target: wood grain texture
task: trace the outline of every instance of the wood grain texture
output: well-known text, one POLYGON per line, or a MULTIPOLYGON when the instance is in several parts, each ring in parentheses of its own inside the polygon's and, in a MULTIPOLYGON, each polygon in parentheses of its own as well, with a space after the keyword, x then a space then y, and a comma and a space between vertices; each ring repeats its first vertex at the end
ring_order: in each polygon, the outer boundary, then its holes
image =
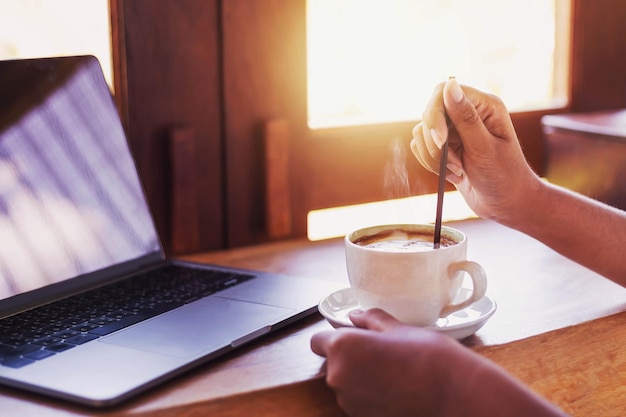
POLYGON ((549 181, 599 200, 618 208, 626 209, 626 188, 622 186, 626 181, 626 110, 567 114, 547 116, 542 119, 544 133, 546 140, 546 163, 545 176, 549 181))
POLYGON ((623 58, 626 53, 626 25, 622 24, 626 12, 626 2, 619 0, 598 0, 591 2, 587 0, 573 0, 573 24, 571 84, 571 111, 582 112, 622 108, 626 107, 626 62, 623 58))
MULTIPOLYGON (((464 344, 500 364, 534 389, 578 416, 615 416, 624 414, 614 413, 624 396, 619 385, 626 386, 626 376, 623 366, 624 354, 618 350, 625 340, 626 290, 590 271, 564 258, 528 236, 486 220, 475 219, 445 224, 464 231, 468 238, 468 258, 481 264, 488 275, 488 293, 498 304, 498 310, 476 334, 464 340, 464 344), (603 414, 596 401, 604 401, 613 408, 603 414)), ((12 389, 0 388, 0 409, 12 415, 46 417, 99 415, 104 416, 197 416, 213 412, 218 415, 319 416, 318 410, 326 410, 330 416, 339 415, 332 395, 321 382, 325 361, 310 350, 310 339, 316 332, 333 329, 319 314, 306 319, 230 354, 192 370, 118 407, 98 412, 12 389)), ((296 239, 243 248, 184 256, 190 260, 320 278, 348 284, 342 239, 314 242, 296 239)))
POLYGON ((114 57, 117 101, 124 117, 131 146, 161 238, 167 253, 171 253, 170 202, 173 197, 169 166, 168 135, 170 129, 179 126, 186 126, 195 130, 198 167, 195 191, 199 209, 202 215, 199 219, 200 235, 198 250, 209 250, 223 247, 224 216, 222 203, 223 189, 223 166, 221 89, 218 0, 112 0, 113 40, 119 43, 114 46, 114 57))
POLYGON ((626 415, 626 351, 624 347, 626 340, 626 312, 618 314, 506 344, 498 346, 484 346, 474 348, 477 352, 496 362, 534 390, 558 405, 573 416, 616 417, 626 415))
POLYGON ((211 402, 197 404, 195 407, 180 407, 137 414, 134 416, 141 417, 203 417, 213 415, 225 417, 272 416, 340 417, 347 416, 336 403, 334 394, 326 385, 322 377, 311 380, 280 387, 224 398, 211 402))
POLYGON ((172 186, 170 204, 170 238, 171 251, 174 255, 183 253, 196 252, 200 250, 200 214, 197 189, 198 185, 196 133, 194 129, 186 127, 175 127, 169 130, 169 147, 170 177, 172 186))
POLYGON ((291 143, 289 125, 288 121, 284 119, 270 119, 264 125, 264 135, 263 133, 265 160, 264 168, 265 176, 265 197, 266 225, 268 236, 273 239, 288 237, 292 232, 292 211, 290 177, 290 147, 291 143))

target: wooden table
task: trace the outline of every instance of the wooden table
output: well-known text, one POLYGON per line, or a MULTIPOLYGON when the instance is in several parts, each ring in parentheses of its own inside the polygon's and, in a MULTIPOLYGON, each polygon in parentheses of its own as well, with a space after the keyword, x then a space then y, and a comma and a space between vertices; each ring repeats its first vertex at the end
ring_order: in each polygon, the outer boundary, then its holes
MULTIPOLYGON (((468 258, 479 262, 486 270, 489 282, 488 294, 498 303, 498 310, 485 326, 463 343, 496 362, 573 415, 586 416, 626 416, 626 290, 590 271, 566 259, 529 237, 489 221, 474 219, 447 224, 465 231, 469 238, 468 258)), ((0 388, 0 415, 5 416, 178 416, 343 416, 323 379, 323 359, 310 352, 309 341, 314 332, 331 329, 327 322, 316 314, 237 352, 200 367, 118 407, 105 410, 93 410, 7 388, 0 388)), ((342 240, 319 241, 293 240, 234 250, 188 256, 187 259, 292 274, 311 276, 347 283, 342 240)))

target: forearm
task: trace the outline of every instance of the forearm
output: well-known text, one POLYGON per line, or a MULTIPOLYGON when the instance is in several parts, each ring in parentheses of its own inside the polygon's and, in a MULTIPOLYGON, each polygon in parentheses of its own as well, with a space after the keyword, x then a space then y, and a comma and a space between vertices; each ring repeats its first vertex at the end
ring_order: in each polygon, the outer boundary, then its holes
POLYGON ((461 398, 455 403, 451 403, 445 415, 452 416, 465 415, 469 416, 496 417, 504 416, 511 417, 567 417, 566 413, 550 402, 532 391, 499 367, 481 357, 474 371, 469 375, 460 391, 461 398))
POLYGON ((556 251, 578 263, 591 269, 621 285, 626 287, 626 262, 621 251, 626 241, 626 213, 594 200, 542 181, 538 191, 527 197, 525 206, 519 209, 516 215, 509 219, 509 226, 536 238, 556 251))

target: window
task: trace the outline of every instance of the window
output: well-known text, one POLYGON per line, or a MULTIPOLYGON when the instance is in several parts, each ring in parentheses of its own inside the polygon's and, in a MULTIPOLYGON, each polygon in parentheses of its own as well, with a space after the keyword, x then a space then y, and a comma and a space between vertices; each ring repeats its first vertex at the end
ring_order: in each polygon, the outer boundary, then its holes
POLYGON ((569 0, 307 0, 307 15, 308 124, 312 128, 330 127, 414 120, 431 95, 433 86, 452 75, 457 76, 461 82, 500 95, 511 111, 524 111, 557 107, 565 104, 569 69, 566 64, 569 47, 569 0))
POLYGON ((108 83, 112 86, 112 72, 108 0, 0 0, 0 60, 7 59, 78 55, 88 54, 96 56, 99 60, 108 83))
MULTIPOLYGON (((567 102, 570 2, 566 0, 384 0, 307 0, 307 84, 308 126, 313 129, 414 121, 418 119, 436 84, 454 75, 463 83, 499 95, 513 112, 563 107, 567 102)), ((310 211, 307 216, 307 235, 311 240, 341 235, 355 228, 374 223, 397 222, 434 222, 435 194, 405 198, 401 195, 391 195, 389 200, 310 211)), ((457 192, 452 191, 447 194, 444 215, 446 221, 474 216, 457 192)), ((410 177, 401 163, 406 183, 410 177)))
MULTIPOLYGON (((111 0, 116 40, 123 42, 116 52, 121 83, 127 82, 128 90, 117 93, 129 123, 128 131, 133 147, 137 149, 138 164, 155 216, 155 220, 167 243, 169 225, 188 214, 172 215, 169 209, 171 191, 166 186, 168 157, 163 145, 163 126, 184 125, 196 129, 199 140, 198 166, 211 168, 223 162, 222 177, 208 174, 204 169, 196 176, 200 211, 198 231, 203 238, 218 235, 224 238, 199 243, 197 250, 250 245, 268 240, 264 170, 263 132, 259 125, 269 119, 285 120, 289 126, 290 140, 289 207, 292 229, 289 236, 302 237, 307 235, 307 216, 313 210, 379 201, 388 198, 382 179, 390 143, 396 139, 410 140, 410 131, 422 112, 416 97, 411 103, 410 121, 337 128, 309 129, 309 110, 307 42, 307 0, 184 0, 111 0), (209 222, 209 213, 224 213, 223 221, 209 222)), ((559 0, 554 3, 556 20, 554 38, 555 51, 554 72, 562 74, 554 91, 569 99, 565 106, 529 112, 513 112, 512 117, 527 159, 537 173, 543 174, 544 151, 540 120, 544 114, 624 107, 625 61, 623 57, 625 26, 619 23, 626 9, 621 0, 559 0), (573 40, 569 46, 570 24, 573 40)), ((421 168, 414 159, 406 158, 412 196, 436 192, 437 177, 421 168)), ((426 7, 442 4, 483 3, 479 1, 411 0, 426 7)), ((537 31, 535 20, 524 21, 519 15, 523 32, 531 36, 537 31)), ((460 73, 455 73, 463 83, 474 84, 460 73)), ((431 82, 426 89, 430 95, 431 82)))

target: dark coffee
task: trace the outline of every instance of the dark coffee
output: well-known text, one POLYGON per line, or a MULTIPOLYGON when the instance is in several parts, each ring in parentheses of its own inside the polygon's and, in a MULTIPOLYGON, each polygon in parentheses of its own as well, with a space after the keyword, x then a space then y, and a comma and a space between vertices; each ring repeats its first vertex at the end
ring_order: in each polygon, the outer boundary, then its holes
MULTIPOLYGON (((427 232, 399 229, 387 229, 374 234, 363 236, 354 240, 353 243, 362 246, 390 252, 405 251, 423 251, 433 249, 434 236, 433 232, 427 232)), ((447 236, 441 235, 440 247, 445 247, 454 245, 458 242, 447 236)))

